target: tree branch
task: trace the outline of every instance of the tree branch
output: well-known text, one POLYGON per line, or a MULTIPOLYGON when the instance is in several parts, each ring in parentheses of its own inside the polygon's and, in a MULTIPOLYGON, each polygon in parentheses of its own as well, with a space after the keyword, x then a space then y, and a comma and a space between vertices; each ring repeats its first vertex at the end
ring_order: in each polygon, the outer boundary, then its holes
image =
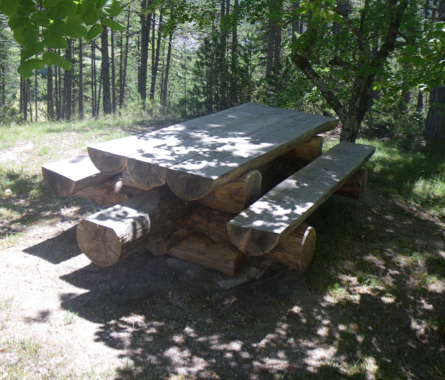
POLYGON ((323 96, 341 119, 342 115, 346 116, 346 113, 340 101, 338 100, 333 92, 316 72, 312 67, 308 60, 304 57, 298 54, 294 54, 292 59, 295 64, 302 72, 307 78, 311 80, 314 85, 319 89, 323 96))

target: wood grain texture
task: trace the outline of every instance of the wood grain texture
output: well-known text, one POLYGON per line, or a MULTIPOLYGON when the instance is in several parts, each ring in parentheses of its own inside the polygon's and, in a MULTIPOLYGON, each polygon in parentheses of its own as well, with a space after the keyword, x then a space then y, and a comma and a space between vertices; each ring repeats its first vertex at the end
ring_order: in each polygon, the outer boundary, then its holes
POLYGON ((317 134, 334 128, 338 124, 335 119, 316 115, 297 113, 295 117, 286 119, 254 132, 242 139, 234 139, 227 144, 204 154, 200 154, 182 162, 168 167, 167 174, 167 183, 174 193, 184 200, 196 200, 204 196, 220 186, 232 181, 246 171, 260 167, 304 143, 317 134))
POLYGON ((166 186, 150 190, 128 201, 97 213, 84 219, 79 225, 77 231, 77 240, 81 251, 85 254, 96 264, 102 266, 111 266, 128 255, 136 244, 143 244, 150 238, 162 236, 175 228, 177 222, 182 222, 182 218, 190 212, 191 205, 184 202, 172 193, 166 186))
POLYGON ((252 170, 245 173, 234 181, 226 184, 198 200, 198 204, 209 207, 209 208, 235 214, 238 214, 260 198, 261 194, 261 189, 262 177, 260 172, 256 170, 252 170))
POLYGON ((230 239, 235 246, 247 255, 262 255, 271 251, 280 241, 294 230, 320 205, 324 202, 350 178, 374 153, 375 147, 342 142, 281 183, 228 223, 227 227, 230 239))
POLYGON ((301 272, 307 269, 314 255, 316 240, 316 232, 314 228, 308 226, 304 223, 285 238, 280 241, 269 253, 265 255, 265 258, 279 262, 286 265, 291 268, 301 272))
POLYGON ((338 190, 333 194, 343 196, 356 199, 360 201, 362 200, 365 194, 367 188, 368 178, 368 173, 365 169, 361 169, 356 173, 338 190))
MULTIPOLYGON (((92 145, 88 147, 88 153, 95 166, 103 173, 112 175, 122 172, 127 166, 127 157, 134 155, 140 155, 149 154, 153 152, 164 152, 168 146, 177 147, 183 146, 183 140, 187 139, 191 133, 199 133, 201 131, 208 131, 226 126, 241 118, 249 116, 258 111, 259 108, 264 107, 252 103, 248 103, 210 115, 176 124, 169 127, 146 133, 133 136, 129 136, 92 145)), ((141 185, 143 188, 154 187, 150 186, 141 185)))
POLYGON ((137 188, 125 186, 122 179, 118 176, 114 176, 99 184, 87 187, 75 193, 75 195, 84 198, 97 205, 104 205, 110 207, 127 201, 141 194, 146 190, 137 189, 137 188))
POLYGON ((237 141, 241 141, 253 133, 279 124, 289 118, 308 118, 313 115, 300 113, 293 111, 257 105, 246 104, 234 108, 232 113, 223 112, 222 118, 219 113, 214 115, 216 119, 211 122, 202 123, 202 118, 194 119, 193 129, 186 129, 179 131, 174 131, 164 138, 164 144, 153 148, 147 148, 127 158, 127 171, 134 181, 144 187, 150 187, 159 186, 165 183, 166 179, 167 168, 193 158, 202 154, 206 154, 228 144, 232 144, 237 141))
POLYGON ((45 183, 49 186, 52 191, 61 196, 68 196, 89 186, 95 185, 104 181, 110 177, 101 173, 94 165, 86 154, 54 163, 42 165, 42 172, 45 183))
POLYGON ((223 273, 232 276, 236 275, 247 266, 248 261, 248 257, 231 245, 229 244, 222 244, 204 240, 204 239, 192 235, 183 241, 178 245, 167 252, 167 255, 173 256, 187 262, 200 265, 223 273))

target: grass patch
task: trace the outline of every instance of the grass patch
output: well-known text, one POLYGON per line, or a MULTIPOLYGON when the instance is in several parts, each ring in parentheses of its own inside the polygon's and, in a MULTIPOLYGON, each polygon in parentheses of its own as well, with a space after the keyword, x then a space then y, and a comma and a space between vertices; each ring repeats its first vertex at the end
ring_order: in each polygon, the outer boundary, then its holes
POLYGON ((443 144, 437 143, 425 143, 420 137, 414 138, 393 137, 387 141, 365 139, 361 139, 357 142, 377 147, 376 153, 366 165, 370 175, 369 182, 383 192, 400 196, 407 200, 426 208, 433 214, 445 217, 445 163, 443 151, 443 144))

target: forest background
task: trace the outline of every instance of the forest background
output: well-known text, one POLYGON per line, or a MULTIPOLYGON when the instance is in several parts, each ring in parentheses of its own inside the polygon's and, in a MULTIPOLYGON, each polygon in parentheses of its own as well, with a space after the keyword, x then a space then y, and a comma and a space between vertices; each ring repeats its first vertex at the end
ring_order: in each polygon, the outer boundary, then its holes
POLYGON ((197 117, 250 101, 309 112, 337 115, 343 125, 342 140, 355 141, 362 123, 389 129, 405 130, 412 128, 424 130, 426 139, 444 138, 445 132, 444 103, 445 42, 444 1, 346 1, 322 0, 300 1, 274 0, 149 0, 122 2, 115 0, 42 0, 1 0, 0 5, 1 38, 0 43, 0 120, 3 125, 44 120, 70 120, 131 111, 145 112, 149 118, 158 113, 197 117))

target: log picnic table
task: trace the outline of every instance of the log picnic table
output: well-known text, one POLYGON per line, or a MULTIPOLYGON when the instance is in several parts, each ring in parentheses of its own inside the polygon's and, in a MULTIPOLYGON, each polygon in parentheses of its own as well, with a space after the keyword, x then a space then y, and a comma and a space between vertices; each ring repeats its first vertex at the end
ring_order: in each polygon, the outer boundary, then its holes
POLYGON ((367 173, 359 168, 374 154, 374 147, 343 142, 321 155, 323 139, 317 135, 335 128, 338 120, 328 117, 248 103, 213 114, 147 133, 99 143, 88 147, 89 154, 42 166, 44 180, 53 191, 62 196, 77 195, 110 207, 87 217, 78 225, 77 238, 80 249, 95 263, 102 266, 111 266, 141 247, 156 255, 166 254, 234 276, 247 265, 249 256, 263 255, 301 271, 308 266, 314 253, 316 236, 314 229, 305 223, 307 217, 334 193, 361 199, 366 186, 367 173))

